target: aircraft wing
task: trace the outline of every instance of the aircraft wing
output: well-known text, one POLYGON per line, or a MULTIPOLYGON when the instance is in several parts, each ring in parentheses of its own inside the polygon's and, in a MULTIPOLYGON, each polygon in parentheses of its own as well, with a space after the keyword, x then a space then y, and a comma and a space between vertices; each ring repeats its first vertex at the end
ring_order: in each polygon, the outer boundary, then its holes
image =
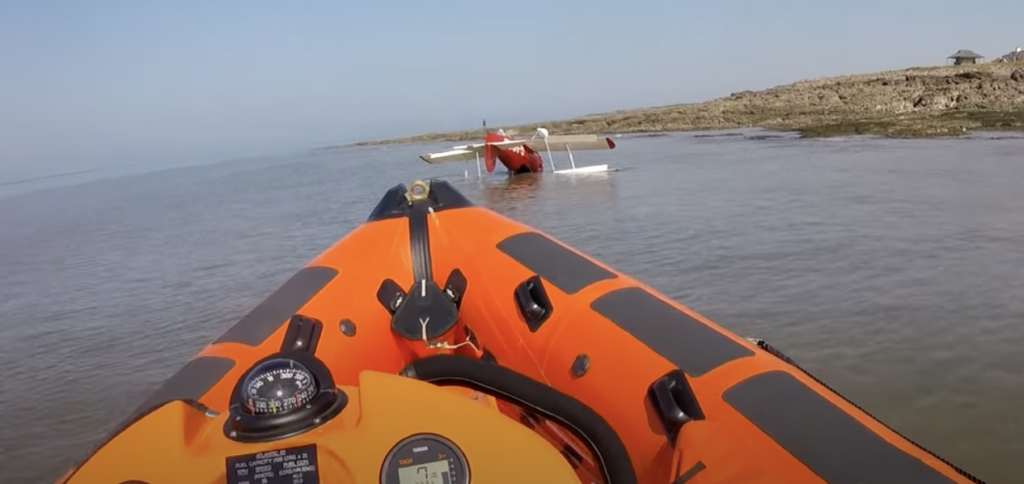
POLYGON ((422 154, 419 157, 424 161, 431 164, 437 164, 464 161, 475 160, 481 151, 465 148, 458 148, 443 152, 422 154))
POLYGON ((549 146, 552 151, 558 150, 563 151, 567 148, 574 151, 587 150, 596 150, 615 149, 615 144, 610 138, 593 135, 554 135, 546 137, 547 145, 544 138, 539 138, 527 140, 524 144, 535 151, 545 151, 549 146))
MULTIPOLYGON (((479 156, 483 156, 485 144, 478 144, 457 146, 448 151, 433 153, 421 154, 420 158, 427 163, 436 164, 470 161, 474 160, 479 156)), ((500 147, 522 146, 531 140, 510 140, 506 141, 490 143, 491 146, 500 147)))

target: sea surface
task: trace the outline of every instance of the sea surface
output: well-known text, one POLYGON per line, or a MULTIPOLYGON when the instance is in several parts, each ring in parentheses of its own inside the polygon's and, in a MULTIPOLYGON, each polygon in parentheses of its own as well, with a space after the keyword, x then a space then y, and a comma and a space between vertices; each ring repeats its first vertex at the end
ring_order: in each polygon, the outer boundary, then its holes
MULTIPOLYGON (((765 338, 846 396, 909 437, 991 483, 1017 483, 1024 474, 1024 190, 1024 140, 988 136, 957 140, 801 139, 761 131, 621 137, 615 151, 576 153, 579 164, 609 163, 622 171, 592 176, 533 175, 510 180, 496 174, 478 181, 475 165, 426 166, 415 155, 447 144, 334 149, 157 171, 0 185, 0 483, 51 483, 165 379, 312 258, 362 222, 388 187, 426 177, 447 178, 475 202, 534 226, 642 280, 742 336, 765 338)), ((555 153, 560 169, 568 164, 564 153, 555 153)))

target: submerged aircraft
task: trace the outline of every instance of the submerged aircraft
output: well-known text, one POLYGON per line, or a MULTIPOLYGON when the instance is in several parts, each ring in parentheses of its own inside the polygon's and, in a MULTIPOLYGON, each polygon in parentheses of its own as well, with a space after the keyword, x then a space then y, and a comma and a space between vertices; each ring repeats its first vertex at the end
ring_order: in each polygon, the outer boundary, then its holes
POLYGON ((576 167, 572 152, 582 150, 594 150, 615 149, 615 143, 609 138, 591 134, 581 135, 550 135, 547 129, 540 126, 530 139, 514 139, 502 130, 495 132, 487 130, 483 143, 469 145, 457 146, 447 151, 419 155, 426 163, 437 164, 476 160, 478 169, 478 175, 481 175, 480 162, 482 156, 487 173, 493 173, 498 160, 507 168, 510 175, 542 172, 544 168, 544 161, 540 153, 546 150, 554 173, 590 173, 611 171, 607 164, 581 167, 576 167), (563 149, 568 153, 571 168, 561 170, 555 169, 551 149, 563 149))

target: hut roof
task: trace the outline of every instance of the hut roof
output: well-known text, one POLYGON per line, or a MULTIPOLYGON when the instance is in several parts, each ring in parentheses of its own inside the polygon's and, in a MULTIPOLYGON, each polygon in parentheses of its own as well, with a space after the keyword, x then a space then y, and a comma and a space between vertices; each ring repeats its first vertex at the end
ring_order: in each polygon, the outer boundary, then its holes
POLYGON ((968 49, 959 49, 956 53, 946 58, 951 59, 976 59, 983 58, 983 56, 972 51, 968 49))

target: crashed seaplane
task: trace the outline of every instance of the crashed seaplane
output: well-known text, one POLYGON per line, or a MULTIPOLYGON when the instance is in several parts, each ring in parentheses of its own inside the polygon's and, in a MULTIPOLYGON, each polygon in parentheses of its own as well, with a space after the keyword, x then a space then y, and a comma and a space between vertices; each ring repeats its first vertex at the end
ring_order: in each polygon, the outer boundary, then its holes
POLYGON ((554 174, 599 173, 614 171, 607 164, 577 167, 573 155, 573 151, 614 149, 616 145, 610 138, 591 134, 579 135, 550 135, 546 128, 539 127, 530 139, 514 139, 499 128, 498 132, 486 131, 484 143, 457 146, 447 151, 420 155, 421 159, 430 164, 438 164, 476 160, 478 176, 482 176, 480 160, 483 159, 487 173, 493 173, 498 160, 507 168, 509 175, 543 172, 545 163, 540 152, 546 151, 554 174), (551 153, 554 150, 566 150, 571 168, 559 170, 554 166, 554 159, 551 153))

